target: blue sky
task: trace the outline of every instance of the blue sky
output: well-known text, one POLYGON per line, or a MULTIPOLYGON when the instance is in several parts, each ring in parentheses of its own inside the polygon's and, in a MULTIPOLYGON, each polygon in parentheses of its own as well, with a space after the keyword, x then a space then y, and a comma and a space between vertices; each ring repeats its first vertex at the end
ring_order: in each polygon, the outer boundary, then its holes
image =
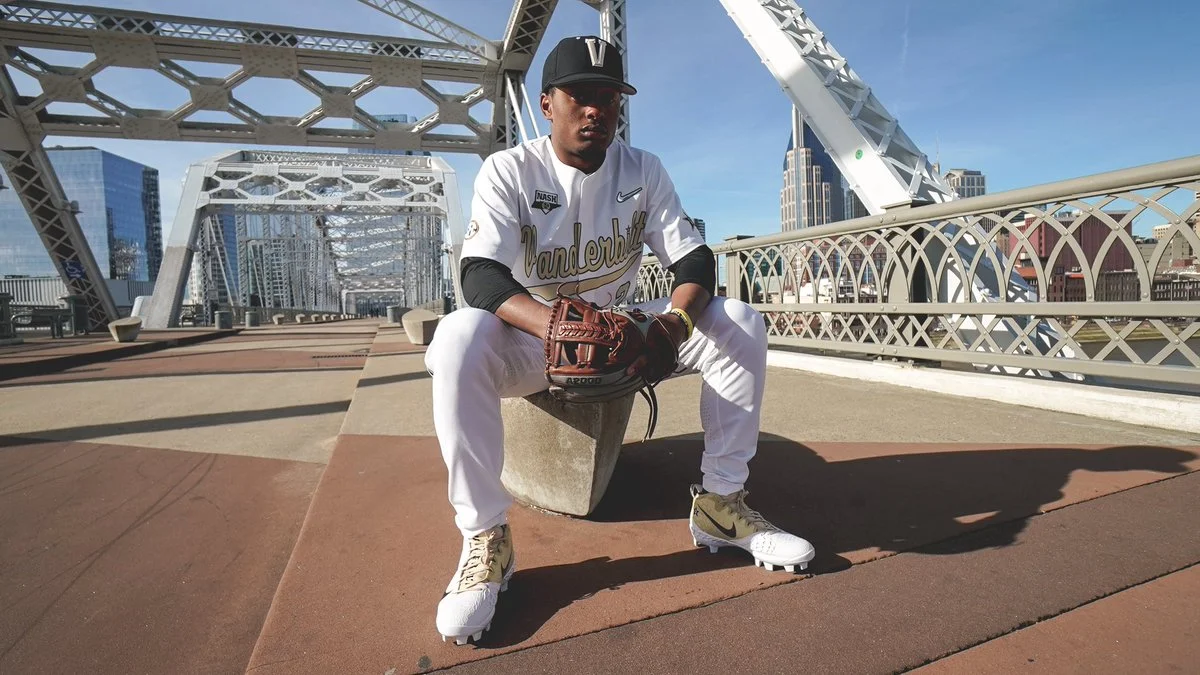
MULTIPOLYGON (((800 4, 921 149, 932 157, 939 151, 943 168, 964 167, 985 171, 991 193, 1192 155, 1200 153, 1200 57, 1194 44, 1200 4, 1166 0, 1119 3, 1114 0, 995 0, 991 2, 928 0, 817 0, 800 4)), ((641 91, 631 99, 632 141, 662 157, 689 212, 707 221, 710 242, 734 235, 778 232, 782 156, 788 142, 790 102, 717 0, 628 0, 630 80, 641 91)), ((173 14, 344 31, 417 36, 419 32, 354 0, 207 0, 110 0, 105 6, 173 14)), ((187 164, 235 147, 212 144, 50 138, 46 144, 92 144, 160 169, 162 182, 164 232, 171 228, 187 164)), ((156 76, 117 70, 98 76, 97 86, 138 107, 172 107, 180 102, 183 90, 156 76)), ((501 37, 512 5, 504 0, 425 0, 423 5, 493 40, 501 37)), ((599 33, 597 12, 577 0, 561 0, 528 81, 539 87, 542 59, 556 41, 565 35, 599 33)), ((289 82, 269 82, 253 92, 240 87, 235 94, 266 114, 301 115, 311 107, 312 97, 289 82)), ((416 96, 381 93, 368 111, 428 113, 433 106, 416 96)), ((456 169, 466 203, 480 160, 474 156, 445 155, 456 169)))

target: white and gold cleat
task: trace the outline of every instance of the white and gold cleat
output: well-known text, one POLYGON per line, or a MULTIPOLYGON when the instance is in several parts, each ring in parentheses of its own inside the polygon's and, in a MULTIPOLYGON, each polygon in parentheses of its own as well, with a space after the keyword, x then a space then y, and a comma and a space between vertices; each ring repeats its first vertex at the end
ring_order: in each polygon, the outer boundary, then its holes
POLYGON ((725 496, 707 492, 698 484, 691 487, 693 501, 689 523, 695 546, 708 548, 713 554, 722 546, 738 547, 751 553, 757 565, 771 572, 778 567, 790 572, 805 569, 816 553, 813 546, 804 539, 783 531, 768 521, 763 516, 746 505, 745 498, 748 492, 744 490, 725 496))
POLYGON ((504 523, 464 540, 459 566, 438 606, 436 621, 437 630, 445 642, 453 640, 456 645, 464 645, 473 640, 478 643, 485 631, 490 630, 499 594, 507 588, 509 580, 515 570, 515 558, 508 525, 504 523))

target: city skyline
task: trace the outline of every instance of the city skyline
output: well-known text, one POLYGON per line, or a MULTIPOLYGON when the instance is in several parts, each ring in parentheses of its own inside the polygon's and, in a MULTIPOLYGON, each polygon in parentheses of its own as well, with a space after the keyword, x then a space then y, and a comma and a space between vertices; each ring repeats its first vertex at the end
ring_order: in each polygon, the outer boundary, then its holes
MULTIPOLYGON (((1196 154, 1182 117, 1164 111, 1200 108, 1200 94, 1151 65, 1185 58, 1182 26, 1200 10, 1155 3, 1115 12, 1096 11, 1095 4, 1014 2, 1005 7, 972 7, 969 13, 947 1, 910 5, 864 0, 857 2, 808 2, 804 8, 919 146, 929 155, 937 147, 946 165, 979 167, 987 173, 990 193, 1196 154), (1123 35, 1145 38, 1146 49, 1118 54, 1091 39, 1120 18, 1123 35), (1156 102, 1135 116, 1110 105, 1097 88, 1108 80, 1121 81, 1126 97, 1156 102), (1021 105, 1021 91, 1035 92, 1046 86, 1071 86, 1070 105, 1021 105), (1058 31, 1013 33, 1003 25, 1019 16, 1057 26, 1058 31), (942 50, 950 49, 963 57, 947 64, 942 50), (1138 144, 1114 142, 1137 133, 1138 144)), ((654 2, 628 4, 630 78, 641 91, 630 100, 633 144, 662 156, 689 212, 705 214, 711 242, 736 234, 764 235, 779 230, 778 144, 791 103, 715 0, 682 15, 654 2), (700 33, 713 36, 700 46, 689 36, 700 33), (707 73, 703 80, 694 75, 698 66, 707 73)), ((95 146, 158 168, 162 175, 164 234, 170 235, 186 166, 238 145, 88 139, 95 146)), ((280 0, 249 4, 218 0, 202 7, 177 0, 113 0, 104 6, 233 20, 312 26, 312 22, 282 20, 291 15, 280 0)), ((358 3, 324 0, 323 29, 417 36, 419 32, 358 3)), ((508 3, 426 1, 423 5, 491 38, 498 38, 510 10, 508 3)), ((550 45, 565 35, 598 32, 596 13, 581 3, 561 3, 527 78, 536 91, 542 60, 550 45)), ((121 91, 138 90, 137 105, 171 106, 168 82, 140 86, 134 72, 111 72, 97 78, 98 84, 121 91)), ((237 93, 272 115, 303 108, 292 89, 269 82, 237 93)), ((468 201, 479 157, 444 155, 457 171, 464 202, 468 201)), ((432 104, 417 96, 412 114, 423 115, 432 104)), ((1135 233, 1149 235, 1152 222, 1135 224, 1135 233)), ((46 143, 78 144, 78 139, 51 137, 46 143)), ((392 110, 410 110, 408 102, 389 103, 392 110)))

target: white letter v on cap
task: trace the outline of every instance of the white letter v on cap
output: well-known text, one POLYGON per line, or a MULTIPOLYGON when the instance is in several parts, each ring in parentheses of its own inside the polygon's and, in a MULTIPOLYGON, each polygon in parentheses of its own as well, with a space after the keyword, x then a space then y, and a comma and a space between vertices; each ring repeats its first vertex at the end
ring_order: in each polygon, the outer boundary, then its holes
POLYGON ((598 68, 603 66, 606 52, 607 43, 591 38, 585 40, 589 53, 592 66, 598 68))

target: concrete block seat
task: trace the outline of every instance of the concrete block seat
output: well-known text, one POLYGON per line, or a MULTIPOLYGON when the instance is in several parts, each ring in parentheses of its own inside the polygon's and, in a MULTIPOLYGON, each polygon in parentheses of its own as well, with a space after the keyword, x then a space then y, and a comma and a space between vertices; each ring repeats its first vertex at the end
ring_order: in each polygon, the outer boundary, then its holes
POLYGON ((568 403, 557 400, 546 391, 523 398, 503 399, 501 409, 505 432, 505 461, 501 480, 513 497, 530 506, 571 516, 587 516, 594 510, 605 493, 618 459, 635 397, 632 393, 618 399, 602 403, 568 403))
POLYGON ((134 342, 139 334, 142 323, 142 319, 138 317, 127 317, 110 322, 108 326, 110 333, 115 341, 119 343, 134 342))
POLYGON ((403 314, 401 321, 410 342, 416 345, 428 345, 432 340, 438 321, 438 316, 428 310, 418 309, 413 309, 403 314))

